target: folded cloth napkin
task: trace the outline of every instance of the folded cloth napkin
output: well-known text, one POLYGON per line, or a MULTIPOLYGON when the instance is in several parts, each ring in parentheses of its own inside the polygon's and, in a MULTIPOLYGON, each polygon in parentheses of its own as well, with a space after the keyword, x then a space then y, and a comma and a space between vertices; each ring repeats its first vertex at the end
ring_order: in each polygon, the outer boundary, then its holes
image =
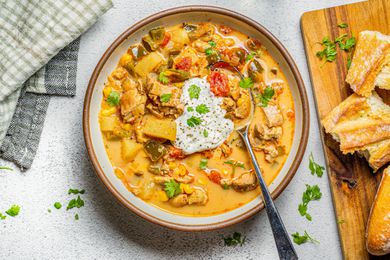
POLYGON ((84 32, 103 14, 113 6, 111 0, 17 0, 9 1, 0 0, 0 157, 14 162, 22 169, 30 168, 35 155, 43 125, 46 112, 49 103, 50 95, 74 95, 76 84, 77 56, 79 47, 79 36, 84 32))

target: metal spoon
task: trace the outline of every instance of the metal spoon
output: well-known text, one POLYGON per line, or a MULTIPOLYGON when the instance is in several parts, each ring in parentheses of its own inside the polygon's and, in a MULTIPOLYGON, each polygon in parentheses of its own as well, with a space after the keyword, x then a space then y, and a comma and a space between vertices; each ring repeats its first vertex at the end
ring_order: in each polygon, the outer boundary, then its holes
MULTIPOLYGON (((287 260, 293 260, 298 259, 297 255, 281 218, 270 194, 262 174, 256 158, 250 143, 248 135, 249 126, 252 121, 254 112, 254 100, 251 88, 249 92, 251 100, 251 108, 250 115, 247 120, 243 123, 236 125, 235 129, 241 136, 249 153, 255 171, 260 185, 263 200, 271 226, 275 241, 279 256, 280 259, 287 260)), ((233 70, 239 74, 241 78, 245 78, 244 77, 241 72, 235 67, 223 61, 219 61, 211 66, 211 70, 214 70, 216 68, 223 68, 233 70)))

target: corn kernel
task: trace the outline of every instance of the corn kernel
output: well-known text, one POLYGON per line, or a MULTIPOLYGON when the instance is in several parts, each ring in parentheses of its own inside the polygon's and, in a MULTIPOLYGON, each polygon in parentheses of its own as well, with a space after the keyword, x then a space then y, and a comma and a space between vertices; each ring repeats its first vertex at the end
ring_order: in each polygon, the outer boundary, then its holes
POLYGON ((103 89, 103 93, 104 97, 108 97, 111 92, 112 92, 112 88, 110 87, 106 87, 103 89))
POLYGON ((120 64, 121 66, 125 66, 127 63, 132 61, 132 56, 129 54, 127 53, 123 55, 120 60, 120 64))
POLYGON ((194 192, 194 189, 188 184, 181 183, 180 185, 180 189, 183 190, 181 191, 187 194, 190 194, 194 192))
POLYGON ((160 201, 165 202, 169 200, 169 199, 165 192, 161 190, 159 191, 158 192, 158 197, 160 201))
POLYGON ((130 131, 131 129, 131 124, 123 124, 122 128, 125 130, 130 131))
POLYGON ((188 172, 185 166, 181 164, 179 164, 179 166, 173 170, 175 175, 180 176, 185 176, 188 172))
POLYGON ((102 110, 101 113, 101 115, 106 116, 112 115, 112 114, 116 113, 116 107, 112 107, 112 108, 102 110))
POLYGON ((171 169, 171 170, 176 168, 177 166, 178 165, 174 162, 169 162, 168 165, 169 169, 171 169))
POLYGON ((241 106, 243 104, 244 100, 243 98, 239 98, 237 102, 237 106, 241 106))

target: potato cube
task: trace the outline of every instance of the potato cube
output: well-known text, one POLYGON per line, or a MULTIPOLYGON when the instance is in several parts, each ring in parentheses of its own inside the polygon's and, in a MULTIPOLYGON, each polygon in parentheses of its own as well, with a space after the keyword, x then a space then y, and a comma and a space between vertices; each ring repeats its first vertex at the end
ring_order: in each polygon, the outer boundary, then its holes
POLYGON ((173 120, 167 119, 158 119, 154 117, 148 117, 146 120, 143 130, 143 133, 149 136, 155 137, 157 138, 161 138, 173 141, 176 139, 176 124, 173 120))
POLYGON ((122 153, 122 158, 126 161, 132 161, 138 153, 142 147, 142 145, 133 140, 125 138, 123 138, 121 143, 122 153))

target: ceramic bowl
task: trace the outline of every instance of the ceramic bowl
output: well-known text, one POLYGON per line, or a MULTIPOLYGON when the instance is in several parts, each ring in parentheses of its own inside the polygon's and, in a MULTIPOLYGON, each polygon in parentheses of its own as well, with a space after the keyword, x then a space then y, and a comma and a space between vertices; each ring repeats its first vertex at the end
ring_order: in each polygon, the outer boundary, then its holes
POLYGON ((203 217, 192 217, 177 215, 161 210, 132 195, 116 176, 105 150, 98 120, 98 114, 100 110, 102 95, 102 90, 107 77, 116 66, 122 54, 126 52, 129 46, 140 41, 141 37, 147 33, 151 28, 158 26, 169 26, 185 22, 197 22, 208 21, 229 26, 249 36, 260 40, 272 56, 279 64, 287 79, 292 92, 295 108, 295 132, 290 153, 280 173, 268 187, 273 198, 277 198, 286 187, 293 177, 301 161, 307 142, 309 127, 309 111, 306 93, 300 74, 292 58, 280 42, 265 28, 253 20, 230 10, 208 6, 186 6, 163 11, 146 18, 133 25, 118 37, 105 52, 98 63, 91 77, 85 97, 83 117, 84 137, 88 153, 93 166, 98 176, 111 193, 126 207, 140 216, 154 223, 171 228, 187 231, 201 231, 222 228, 242 221, 252 216, 264 208, 262 201, 260 197, 234 210, 218 215, 203 217))

